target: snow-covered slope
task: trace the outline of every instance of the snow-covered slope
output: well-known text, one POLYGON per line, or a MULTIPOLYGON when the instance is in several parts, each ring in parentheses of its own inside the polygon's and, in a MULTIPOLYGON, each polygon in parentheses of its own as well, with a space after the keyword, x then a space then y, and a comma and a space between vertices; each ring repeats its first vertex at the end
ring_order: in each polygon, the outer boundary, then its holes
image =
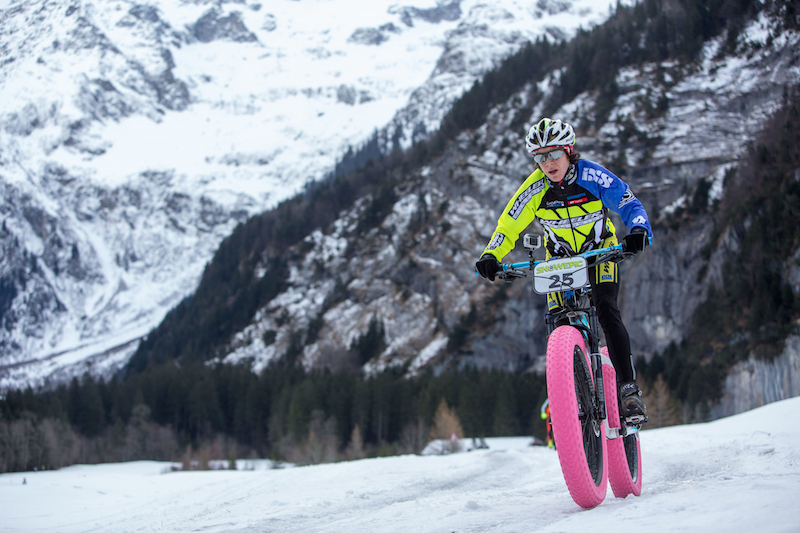
POLYGON ((452 101, 498 61, 538 35, 569 36, 579 26, 602 21, 609 13, 610 0, 538 1, 419 0, 411 3, 311 0, 271 3, 154 1, 144 4, 123 0, 15 0, 0 11, 0 182, 3 189, 0 282, 0 382, 4 386, 34 385, 89 370, 106 374, 126 361, 142 336, 195 287, 200 273, 221 240, 250 215, 273 206, 329 172, 337 158, 377 130, 401 148, 435 128, 452 101))
MULTIPOLYGON (((144 462, 70 467, 59 471, 0 475, 0 503, 4 531, 156 531, 411 532, 544 532, 577 531, 616 532, 625 527, 647 532, 680 531, 786 533, 796 531, 800 520, 795 491, 800 483, 800 430, 791 421, 800 416, 800 398, 794 398, 716 422, 643 431, 641 435, 643 464, 643 488, 641 496, 615 500, 610 489, 604 502, 590 511, 582 511, 571 499, 564 482, 556 453, 549 448, 528 446, 529 438, 487 439, 490 449, 444 456, 401 456, 278 470, 195 472, 168 473, 169 463, 144 462)), ((239 461, 239 468, 247 468, 248 461, 239 461)))
MULTIPOLYGON (((524 178, 534 170, 519 131, 511 126, 521 111, 530 113, 529 124, 541 116, 543 104, 527 87, 493 110, 483 126, 462 135, 428 166, 403 174, 394 190, 397 198, 375 226, 359 232, 358 222, 370 206, 371 198, 362 198, 328 227, 319 229, 285 254, 291 270, 287 288, 255 314, 253 321, 220 350, 228 363, 251 361, 256 371, 288 353, 300 333, 304 345, 300 360, 306 368, 339 368, 356 340, 367 333, 373 319, 383 322, 385 349, 364 366, 368 372, 407 365, 411 374, 421 367, 471 365, 521 370, 543 361, 545 335, 543 322, 544 302, 523 282, 508 288, 475 279, 472 266, 493 233, 498 214, 524 178), (468 326, 469 342, 453 349, 454 332, 468 326)), ((626 179, 653 219, 663 221, 678 207, 691 199, 701 179, 713 185, 708 201, 720 198, 725 171, 733 167, 769 116, 781 106, 785 88, 800 82, 800 35, 793 31, 769 39, 770 21, 762 16, 743 29, 743 42, 755 51, 736 58, 717 55, 723 36, 707 43, 698 65, 683 65, 671 62, 624 70, 618 75, 619 96, 607 122, 599 128, 592 127, 596 94, 582 94, 553 113, 581 126, 576 146, 583 156, 618 170, 628 165, 626 179), (622 143, 619 130, 633 126, 637 132, 622 143), (666 102, 662 113, 651 113, 659 98, 666 102)), ((725 249, 710 254, 713 223, 675 234, 657 229, 655 245, 634 260, 624 263, 620 303, 636 357, 660 352, 671 342, 680 343, 693 318, 693 313, 721 269, 725 249)), ((508 261, 524 261, 524 251, 507 256, 508 261)), ((550 76, 540 84, 544 93, 553 82, 550 76)), ((788 385, 781 394, 793 395, 788 385)))

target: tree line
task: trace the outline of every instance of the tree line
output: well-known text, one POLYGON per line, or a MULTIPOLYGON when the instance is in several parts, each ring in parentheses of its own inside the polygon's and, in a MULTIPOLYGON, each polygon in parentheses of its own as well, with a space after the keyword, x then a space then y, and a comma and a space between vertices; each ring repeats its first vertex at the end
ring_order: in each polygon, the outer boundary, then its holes
POLYGON ((265 457, 302 463, 311 461, 309 447, 327 441, 328 457, 341 458, 355 446, 364 455, 418 453, 429 440, 437 409, 443 401, 456 413, 465 434, 474 437, 525 435, 545 436, 538 410, 545 397, 544 376, 474 369, 408 378, 399 369, 367 377, 357 374, 321 372, 308 373, 294 365, 272 365, 257 376, 245 365, 165 364, 151 367, 126 379, 96 380, 87 374, 49 391, 10 390, 0 402, 0 472, 40 468, 55 468, 78 461, 91 463, 139 459, 177 460, 187 450, 216 450, 213 458, 226 459, 233 451, 240 457, 265 457), (353 444, 355 431, 360 445, 353 444))

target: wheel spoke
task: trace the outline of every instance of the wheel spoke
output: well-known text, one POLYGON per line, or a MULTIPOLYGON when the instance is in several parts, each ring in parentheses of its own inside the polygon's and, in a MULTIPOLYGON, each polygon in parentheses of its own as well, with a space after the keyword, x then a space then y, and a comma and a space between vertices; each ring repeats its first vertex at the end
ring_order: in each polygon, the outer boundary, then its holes
POLYGON ((584 450, 588 467, 595 484, 599 484, 603 478, 602 451, 602 446, 599 422, 596 418, 596 412, 593 406, 593 387, 585 355, 576 345, 574 352, 574 367, 576 395, 578 400, 583 438, 584 450))

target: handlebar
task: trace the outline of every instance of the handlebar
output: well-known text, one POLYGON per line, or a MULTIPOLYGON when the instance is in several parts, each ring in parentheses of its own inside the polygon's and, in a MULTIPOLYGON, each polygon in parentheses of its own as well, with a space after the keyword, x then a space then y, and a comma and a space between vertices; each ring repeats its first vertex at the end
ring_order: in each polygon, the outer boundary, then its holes
MULTIPOLYGON (((591 257, 602 256, 593 263, 592 266, 600 264, 611 260, 622 259, 632 256, 635 253, 625 251, 622 244, 618 244, 611 246, 592 250, 574 255, 569 257, 582 257, 587 259, 591 257)), ((531 260, 522 262, 507 264, 501 264, 502 270, 498 275, 503 278, 525 277, 527 275, 521 271, 532 269, 537 265, 545 262, 548 260, 531 260)), ((473 272, 479 276, 477 269, 473 272)))
MULTIPOLYGON (((613 259, 619 257, 625 257, 635 255, 631 252, 626 252, 623 248, 622 244, 618 244, 609 247, 592 250, 574 255, 569 257, 582 257, 587 259, 591 257, 600 256, 608 253, 608 257, 598 259, 594 264, 599 264, 613 259)), ((546 262, 547 260, 530 261, 508 264, 502 264, 503 271, 525 269, 532 269, 538 264, 546 262)))

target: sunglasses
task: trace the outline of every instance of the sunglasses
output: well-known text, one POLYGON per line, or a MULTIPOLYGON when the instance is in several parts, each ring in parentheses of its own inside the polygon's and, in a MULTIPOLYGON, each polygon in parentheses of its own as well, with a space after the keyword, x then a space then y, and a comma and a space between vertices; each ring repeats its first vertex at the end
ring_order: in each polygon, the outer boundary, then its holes
POLYGON ((545 162, 548 158, 553 161, 558 159, 563 156, 565 152, 561 149, 557 149, 549 152, 548 153, 538 154, 533 155, 533 158, 536 163, 541 164, 545 162))

